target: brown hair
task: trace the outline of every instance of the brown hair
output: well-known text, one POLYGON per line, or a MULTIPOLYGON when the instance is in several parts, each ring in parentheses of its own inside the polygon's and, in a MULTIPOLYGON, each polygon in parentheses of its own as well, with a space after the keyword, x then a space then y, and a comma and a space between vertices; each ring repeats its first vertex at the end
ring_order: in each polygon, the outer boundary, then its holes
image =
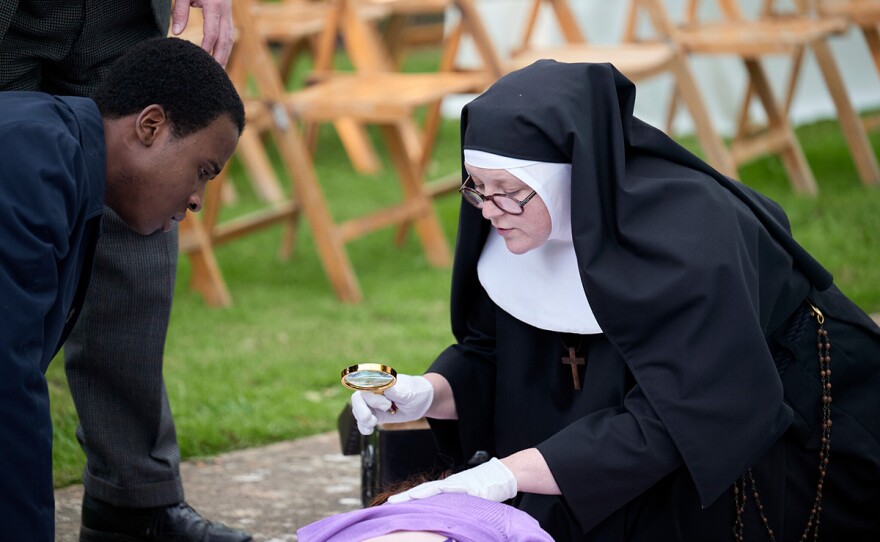
POLYGON ((390 496, 406 491, 421 484, 429 481, 443 479, 453 472, 450 470, 441 473, 439 476, 433 477, 425 473, 416 474, 405 480, 398 482, 391 483, 383 487, 381 492, 375 495, 368 506, 377 506, 385 503, 390 496))

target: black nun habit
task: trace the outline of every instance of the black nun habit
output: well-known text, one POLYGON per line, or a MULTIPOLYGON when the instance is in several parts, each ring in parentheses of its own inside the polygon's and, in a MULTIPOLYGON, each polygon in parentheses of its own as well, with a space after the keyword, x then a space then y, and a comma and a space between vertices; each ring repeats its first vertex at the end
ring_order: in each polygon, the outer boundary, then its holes
MULTIPOLYGON (((489 298, 478 279, 477 263, 491 226, 478 209, 462 203, 452 282, 451 322, 457 343, 442 353, 428 371, 443 374, 452 386, 459 420, 451 422, 430 420, 442 449, 464 462, 480 449, 500 458, 531 446, 541 451, 563 495, 520 494, 513 503, 537 518, 556 540, 731 540, 737 517, 732 487, 744 473, 754 478, 765 516, 776 540, 801 539, 816 495, 822 430, 822 386, 817 359, 817 322, 809 303, 821 309, 831 342, 833 443, 822 490, 821 539, 879 540, 880 508, 880 330, 832 284, 832 276, 792 239, 786 217, 778 205, 712 169, 658 130, 633 117, 635 86, 610 65, 541 62, 505 76, 463 109, 461 124, 463 148, 519 159, 571 164, 571 227, 581 282, 603 334, 578 336, 539 329, 510 316, 489 298), (582 390, 573 389, 571 367, 560 362, 571 346, 586 362, 579 367, 582 390)), ((745 540, 769 540, 768 531, 752 502, 752 487, 740 518, 745 540)))

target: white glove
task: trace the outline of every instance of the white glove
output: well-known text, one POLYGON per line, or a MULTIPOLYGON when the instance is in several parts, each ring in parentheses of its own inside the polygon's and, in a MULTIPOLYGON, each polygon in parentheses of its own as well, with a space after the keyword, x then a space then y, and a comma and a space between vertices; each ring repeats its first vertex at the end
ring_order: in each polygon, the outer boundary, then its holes
POLYGON ((401 493, 391 496, 386 500, 390 503, 397 503, 430 497, 442 493, 464 493, 498 502, 502 502, 514 497, 517 492, 517 481, 512 472, 497 458, 493 458, 487 462, 450 476, 445 479, 427 482, 401 493))
POLYGON ((413 421, 422 418, 431 406, 434 392, 433 387, 427 379, 421 376, 411 376, 402 374, 397 376, 397 382, 382 394, 360 391, 354 392, 351 399, 353 417, 356 419, 360 433, 367 435, 371 434, 377 424, 381 423, 413 421), (392 403, 396 410, 392 413, 392 403))

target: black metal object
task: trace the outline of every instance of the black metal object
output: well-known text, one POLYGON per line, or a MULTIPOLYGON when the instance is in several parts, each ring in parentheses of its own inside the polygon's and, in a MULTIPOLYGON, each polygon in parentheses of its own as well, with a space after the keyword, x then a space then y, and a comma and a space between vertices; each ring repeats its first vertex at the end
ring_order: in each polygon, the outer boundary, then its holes
POLYGON ((375 496, 389 486, 398 484, 418 475, 434 477, 450 467, 449 460, 443 460, 438 452, 434 438, 429 428, 394 428, 394 424, 378 426, 370 436, 364 436, 359 433, 356 422, 351 412, 351 404, 346 404, 339 416, 337 425, 340 439, 341 450, 344 455, 361 455, 361 501, 363 506, 368 506, 375 496))

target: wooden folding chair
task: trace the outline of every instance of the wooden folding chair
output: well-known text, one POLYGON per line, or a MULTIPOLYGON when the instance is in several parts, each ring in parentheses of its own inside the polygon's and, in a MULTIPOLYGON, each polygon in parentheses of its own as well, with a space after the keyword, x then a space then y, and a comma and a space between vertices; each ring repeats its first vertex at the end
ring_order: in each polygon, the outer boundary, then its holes
MULTIPOLYGON (((799 13, 811 17, 815 17, 846 20, 850 27, 854 27, 862 34, 876 68, 877 73, 880 74, 880 1, 876 0, 796 0, 796 7, 799 13)), ((784 110, 789 111, 792 103, 799 74, 803 63, 804 49, 800 48, 793 58, 793 64, 788 83, 784 104, 784 110)), ((880 128, 880 113, 862 118, 866 131, 870 132, 880 128)), ((773 0, 763 0, 762 13, 765 17, 780 15, 777 11, 777 3, 773 0)))
MULTIPOLYGON (((322 42, 322 46, 316 54, 315 80, 325 80, 339 74, 333 66, 333 57, 337 40, 330 37, 337 36, 356 73, 363 75, 399 72, 408 22, 415 16, 445 16, 457 8, 459 15, 458 21, 436 46, 441 50, 439 63, 432 73, 447 74, 462 73, 455 66, 455 58, 462 36, 469 35, 473 37, 486 69, 470 72, 473 86, 465 92, 480 92, 503 73, 500 61, 476 12, 471 4, 472 0, 331 0, 336 12, 322 42)), ((424 105, 425 113, 421 128, 411 121, 402 121, 400 126, 409 154, 421 156, 420 168, 423 175, 427 169, 441 118, 441 99, 424 105)), ((459 187, 451 177, 427 184, 426 189, 432 196, 446 193, 459 187)), ((351 149, 348 154, 354 158, 356 150, 351 149)), ((432 37, 437 38, 436 30, 432 37)))
POLYGON ((386 20, 383 24, 382 37, 387 50, 391 53, 393 61, 399 71, 403 65, 405 56, 410 50, 418 48, 435 48, 444 42, 446 34, 445 25, 449 0, 370 0, 361 0, 368 5, 385 6, 388 10, 386 20))
POLYGON ((265 109, 266 117, 283 162, 292 180, 297 206, 309 223, 325 270, 339 298, 349 302, 360 301, 361 293, 345 248, 346 243, 382 227, 410 223, 414 225, 429 262, 435 265, 451 264, 451 252, 424 186, 423 154, 425 146, 407 141, 415 110, 435 102, 447 94, 469 92, 485 83, 480 75, 443 73, 415 74, 388 72, 335 74, 316 80, 307 88, 291 91, 287 90, 258 25, 250 0, 237 0, 232 6, 238 30, 236 47, 242 58, 247 58, 245 70, 250 76, 259 102, 265 109), (402 200, 371 213, 338 223, 332 217, 298 127, 300 123, 328 123, 343 118, 362 125, 377 126, 387 146, 389 155, 402 189, 402 200))
MULTIPOLYGON (((228 306, 233 302, 214 252, 215 245, 229 238, 222 231, 216 231, 219 209, 223 202, 234 199, 231 185, 226 182, 228 166, 207 187, 202 212, 198 215, 190 215, 179 225, 179 252, 187 255, 192 269, 190 286, 202 295, 207 304, 213 306, 228 306)), ((248 178, 258 197, 274 205, 282 205, 284 197, 273 169, 265 157, 259 137, 259 127, 263 122, 262 116, 245 100, 248 129, 243 133, 236 151, 236 157, 241 160, 245 168, 249 173, 248 178)), ((194 10, 190 15, 186 29, 179 37, 200 45, 203 32, 202 10, 194 10)), ((241 77, 237 52, 234 48, 226 69, 234 83, 241 77)))
POLYGON ((354 61, 363 69, 398 70, 406 49, 413 44, 439 47, 443 50, 437 72, 459 71, 454 62, 460 41, 465 36, 471 37, 483 63, 483 69, 488 72, 493 80, 504 73, 504 69, 472 0, 355 0, 358 10, 385 8, 383 31, 377 35, 375 28, 353 33, 362 39, 366 38, 373 43, 383 42, 385 46, 376 49, 371 45, 353 43, 345 47, 350 50, 370 51, 372 58, 360 57, 354 61), (427 17, 436 22, 430 25, 414 25, 412 21, 427 17), (442 21, 451 21, 448 30, 442 21))
MULTIPOLYGON (((273 111, 263 101, 252 99, 248 90, 246 65, 249 61, 242 52, 242 48, 236 44, 227 65, 227 72, 244 100, 247 126, 240 139, 235 155, 241 162, 256 196, 267 204, 264 208, 230 220, 220 221, 220 208, 231 199, 232 185, 228 182, 226 169, 208 186, 202 212, 196 217, 192 216, 180 224, 180 251, 188 256, 192 267, 191 286, 203 296, 207 304, 215 306, 227 306, 233 301, 214 253, 214 247, 241 237, 270 225, 283 221, 285 228, 279 255, 283 258, 290 257, 300 211, 293 186, 284 189, 266 153, 264 136, 274 125, 273 111)), ((307 5, 299 0, 288 0, 283 10, 276 6, 262 4, 251 6, 253 13, 259 16, 258 31, 270 39, 277 38, 283 43, 310 38, 319 34, 324 25, 326 11, 316 4, 307 5)), ((201 40, 203 23, 200 10, 195 10, 190 16, 186 30, 180 37, 198 44, 201 40)))
MULTIPOLYGON (((180 224, 179 250, 188 256, 192 267, 191 287, 202 295, 208 305, 217 306, 229 306, 233 301, 214 253, 215 247, 276 223, 284 223, 285 227, 280 254, 283 259, 290 255, 301 208, 295 198, 295 192, 291 186, 288 195, 277 183, 274 188, 276 192, 269 197, 264 191, 261 198, 267 203, 263 208, 228 220, 220 221, 220 210, 226 200, 223 196, 228 183, 228 166, 207 186, 202 211, 199 215, 191 215, 180 224)), ((231 78, 243 96, 248 127, 243 133, 236 151, 236 156, 241 159, 257 194, 267 186, 267 180, 278 183, 274 170, 266 156, 260 135, 274 119, 264 103, 247 99, 244 91, 245 83, 241 76, 246 72, 238 68, 244 63, 243 50, 236 44, 227 66, 231 78), (253 166, 258 163, 263 165, 262 180, 255 183, 253 166)), ((195 38, 195 34, 183 37, 195 38)))
MULTIPOLYGON (((283 82, 288 83, 292 77, 293 69, 298 59, 305 56, 310 57, 313 65, 309 73, 314 73, 316 63, 322 62, 319 56, 324 49, 323 40, 327 39, 326 27, 337 25, 337 15, 334 3, 324 0, 287 0, 277 1, 260 0, 250 3, 250 9, 255 27, 262 39, 277 52, 277 65, 283 82)), ((339 136, 356 170, 361 173, 375 173, 381 169, 381 162, 374 151, 364 128, 346 119, 341 118, 334 121, 339 136)), ((314 153, 315 133, 307 135, 310 149, 314 153)), ((371 18, 382 17, 382 12, 365 12, 361 15, 371 18)), ((261 172, 252 170, 253 175, 261 172)))
MULTIPOLYGON (((811 4, 815 12, 822 16, 829 17, 843 17, 852 25, 860 30, 865 40, 877 71, 880 75, 880 1, 876 0, 813 0, 811 4)), ((880 128, 880 114, 865 119, 865 124, 868 129, 873 130, 880 128)))
MULTIPOLYGON (((449 265, 451 258, 449 249, 430 204, 420 185, 422 177, 401 141, 402 126, 407 124, 412 114, 413 102, 396 101, 394 93, 399 85, 373 85, 373 96, 356 96, 364 91, 363 80, 344 79, 314 83, 314 92, 297 93, 286 91, 280 70, 269 50, 269 43, 290 44, 304 38, 311 38, 327 24, 326 17, 333 14, 327 7, 289 0, 283 4, 272 5, 240 0, 233 7, 237 30, 235 46, 227 70, 245 102, 248 125, 236 150, 251 178, 257 173, 278 182, 274 170, 266 155, 264 135, 272 135, 292 182, 286 194, 279 189, 279 196, 270 198, 266 207, 231 220, 220 221, 221 193, 227 185, 225 171, 209 185, 202 214, 181 223, 181 251, 189 256, 192 266, 192 286, 212 305, 229 305, 231 297, 214 254, 214 247, 280 221, 287 225, 280 255, 289 256, 300 212, 305 216, 311 227, 323 266, 338 297, 345 302, 359 302, 361 293, 345 248, 345 243, 385 225, 410 221, 415 223, 430 262, 436 265, 449 265), (336 224, 326 204, 307 148, 297 129, 299 122, 331 122, 348 121, 359 128, 368 123, 380 125, 403 187, 405 201, 367 216, 336 224), (378 120, 374 113, 377 108, 387 107, 386 116, 378 120), (305 16, 292 17, 291 13, 305 7, 305 16), (294 103, 310 113, 295 114, 294 103)), ((429 78, 419 82, 407 80, 421 88, 404 94, 415 96, 415 103, 421 103, 451 88, 460 91, 475 84, 473 79, 459 79, 451 86, 429 78)), ((192 20, 185 38, 198 43, 202 34, 197 20, 192 20)))
POLYGON ((579 26, 567 0, 533 0, 520 45, 514 52, 507 69, 524 67, 541 58, 550 58, 564 62, 610 62, 631 80, 638 81, 664 73, 671 74, 694 121, 697 136, 709 162, 720 171, 731 176, 736 176, 736 168, 730 154, 713 126, 691 70, 683 53, 671 38, 674 28, 660 0, 631 0, 625 30, 621 43, 610 45, 590 44, 579 26), (551 47, 541 47, 533 44, 534 30, 543 7, 549 5, 565 40, 562 45, 551 47), (635 26, 636 18, 641 13, 647 15, 655 33, 651 41, 636 41, 635 26))
POLYGON ((864 129, 848 97, 838 68, 831 54, 827 41, 829 37, 844 30, 847 24, 845 20, 802 16, 776 17, 764 17, 749 20, 744 18, 735 0, 716 0, 724 16, 724 20, 707 22, 698 20, 699 0, 688 0, 683 25, 673 35, 686 51, 693 54, 738 56, 744 63, 749 83, 767 115, 767 125, 761 133, 743 129, 747 125, 748 95, 739 122, 740 130, 733 140, 731 149, 734 160, 741 163, 765 154, 778 154, 787 170, 791 184, 796 191, 811 194, 818 193, 818 187, 788 120, 787 112, 774 94, 761 63, 763 58, 773 55, 796 55, 804 49, 812 49, 837 109, 839 120, 861 178, 866 185, 880 182, 880 170, 864 129))
POLYGON ((297 59, 303 56, 313 56, 317 45, 317 41, 325 26, 331 6, 323 0, 288 0, 272 1, 262 0, 252 4, 252 12, 261 36, 277 51, 278 63, 283 81, 288 81, 297 59))

